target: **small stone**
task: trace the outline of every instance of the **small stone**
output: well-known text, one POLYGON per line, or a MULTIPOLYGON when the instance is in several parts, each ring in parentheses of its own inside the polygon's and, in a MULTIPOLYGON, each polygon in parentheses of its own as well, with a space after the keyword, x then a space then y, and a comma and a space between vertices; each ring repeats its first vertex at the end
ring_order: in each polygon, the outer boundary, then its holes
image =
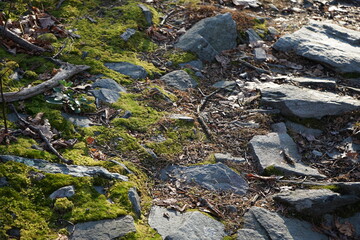
POLYGON ((236 82, 234 81, 219 81, 212 85, 212 87, 216 88, 220 88, 229 89, 229 90, 234 88, 236 86, 236 82))
POLYGON ((281 122, 280 123, 276 123, 271 125, 271 128, 273 132, 282 133, 287 133, 287 129, 285 123, 281 122))
POLYGON ((323 153, 316 150, 313 150, 312 153, 313 155, 319 157, 323 156, 323 153))
POLYGON ((149 8, 146 6, 142 4, 138 4, 138 5, 142 11, 145 17, 146 21, 148 25, 149 26, 153 25, 153 15, 149 8))
POLYGON ((120 36, 124 41, 128 41, 131 37, 132 36, 136 33, 136 30, 131 28, 127 28, 125 32, 120 35, 120 36))
POLYGON ((248 29, 247 31, 246 29, 246 34, 248 38, 248 43, 252 45, 257 45, 259 41, 262 41, 261 37, 256 33, 254 29, 248 29))
POLYGON ((267 59, 267 55, 265 50, 262 48, 255 48, 254 50, 255 60, 260 61, 265 61, 267 59))
POLYGON ((130 201, 132 204, 133 209, 138 219, 139 218, 141 217, 141 211, 140 198, 136 189, 137 188, 130 188, 128 192, 128 196, 130 201))
POLYGON ((132 115, 132 113, 130 111, 126 110, 124 114, 122 114, 124 115, 120 117, 123 118, 127 119, 131 117, 132 115))
POLYGON ((94 186, 94 189, 100 194, 105 195, 106 193, 105 188, 102 186, 94 186))
POLYGON ((126 62, 115 62, 111 63, 105 63, 104 65, 110 69, 125 75, 130 77, 134 79, 141 79, 146 78, 147 74, 146 70, 141 66, 140 66, 126 62))
POLYGON ((171 119, 185 121, 190 122, 194 122, 194 118, 192 117, 181 114, 173 114, 169 115, 170 120, 171 119))
POLYGON ((95 98, 96 98, 97 102, 108 103, 113 103, 117 102, 117 101, 120 97, 121 96, 118 91, 114 91, 109 89, 103 88, 102 89, 98 89, 89 91, 91 93, 92 93, 95 98))
POLYGON ((178 89, 183 91, 189 88, 193 88, 197 86, 198 85, 196 81, 186 72, 182 70, 178 70, 171 72, 161 77, 160 80, 164 81, 166 84, 170 86, 178 89))
POLYGON ((8 185, 8 182, 6 177, 0 177, 0 187, 3 187, 8 185))
POLYGON ((313 136, 314 137, 318 137, 323 133, 321 130, 317 129, 308 128, 300 124, 295 123, 290 121, 286 121, 286 127, 287 127, 291 130, 299 134, 300 134, 305 137, 309 137, 313 136))
POLYGON ((110 79, 98 79, 92 84, 92 88, 103 88, 108 89, 114 91, 122 92, 126 92, 126 89, 115 81, 116 80, 110 79))
POLYGON ((70 185, 72 186, 67 186, 60 188, 52 193, 50 196, 51 199, 62 198, 67 197, 71 197, 75 194, 75 190, 74 186, 70 185))
POLYGON ((19 228, 14 227, 12 228, 7 230, 6 233, 8 236, 9 234, 9 237, 17 239, 21 239, 21 232, 19 228))
POLYGON ((81 127, 90 127, 92 123, 92 121, 88 119, 88 118, 84 116, 74 115, 75 114, 62 113, 62 116, 67 120, 71 122, 75 125, 81 127))
POLYGON ((215 160, 216 162, 220 162, 224 163, 228 162, 237 163, 237 164, 246 162, 246 160, 242 158, 234 157, 230 154, 228 153, 225 154, 221 153, 216 153, 214 154, 215 160))
POLYGON ((180 67, 183 68, 189 68, 197 70, 202 70, 203 68, 203 64, 201 60, 196 60, 192 61, 184 63, 179 64, 180 67))

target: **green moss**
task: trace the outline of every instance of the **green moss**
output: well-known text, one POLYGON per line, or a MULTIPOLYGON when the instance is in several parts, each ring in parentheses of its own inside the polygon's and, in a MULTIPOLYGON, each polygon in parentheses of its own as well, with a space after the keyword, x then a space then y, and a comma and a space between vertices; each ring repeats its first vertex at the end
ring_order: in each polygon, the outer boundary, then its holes
POLYGON ((165 56, 169 61, 172 61, 175 66, 178 66, 179 64, 189 62, 197 59, 197 57, 194 53, 177 50, 174 50, 174 51, 166 53, 165 56))
POLYGON ((273 175, 280 176, 284 175, 283 172, 274 166, 272 165, 273 166, 266 167, 264 170, 264 175, 270 176, 273 175))
POLYGON ((43 34, 39 36, 38 36, 37 40, 39 40, 43 42, 53 43, 57 41, 57 37, 54 34, 50 33, 45 33, 43 34))
POLYGON ((27 70, 26 72, 25 70, 24 76, 25 78, 32 79, 37 79, 38 77, 37 73, 33 72, 34 71, 27 70))
POLYGON ((100 165, 103 163, 102 162, 95 160, 89 156, 88 152, 89 150, 85 143, 84 142, 80 142, 76 144, 71 148, 69 148, 65 149, 62 153, 62 156, 66 159, 72 160, 73 161, 75 165, 100 165))
POLYGON ((118 118, 112 121, 113 125, 119 127, 124 127, 128 129, 142 132, 146 132, 149 126, 153 124, 159 120, 163 115, 163 113, 157 111, 149 107, 142 105, 140 101, 136 100, 141 96, 137 94, 123 93, 119 100, 111 105, 117 109, 127 110, 133 113, 131 117, 127 119, 123 118, 118 118))
POLYGON ((14 155, 29 158, 41 159, 50 160, 55 160, 56 156, 53 155, 46 151, 42 151, 32 148, 32 145, 38 145, 38 144, 35 140, 24 137, 18 137, 16 142, 14 142, 9 145, 0 145, 0 154, 14 155))
POLYGON ((68 199, 69 198, 63 197, 65 198, 59 198, 55 200, 54 206, 54 210, 59 213, 62 214, 68 212, 72 210, 74 206, 73 202, 68 199))
POLYGON ((332 191, 337 192, 341 191, 341 188, 339 186, 335 185, 313 185, 315 186, 311 186, 310 189, 328 189, 332 191))
POLYGON ((136 232, 134 232, 127 234, 119 239, 122 240, 137 240, 141 239, 152 240, 161 240, 162 238, 155 230, 148 226, 148 224, 144 223, 144 222, 140 220, 135 223, 136 232))

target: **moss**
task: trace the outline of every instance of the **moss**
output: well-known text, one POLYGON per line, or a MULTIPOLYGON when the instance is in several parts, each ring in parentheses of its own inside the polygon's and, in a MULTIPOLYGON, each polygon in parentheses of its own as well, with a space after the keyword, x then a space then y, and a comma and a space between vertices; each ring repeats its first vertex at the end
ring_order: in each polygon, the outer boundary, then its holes
POLYGON ((33 71, 27 70, 26 72, 25 70, 24 76, 25 78, 32 79, 37 79, 38 77, 37 73, 36 73, 33 71))
POLYGON ((32 148, 33 145, 38 145, 38 144, 35 140, 24 137, 17 137, 17 142, 13 142, 9 145, 0 145, 0 154, 14 155, 29 158, 41 159, 50 160, 55 160, 56 156, 46 151, 43 151, 32 148))
POLYGON ((272 165, 273 166, 269 166, 264 169, 264 175, 269 176, 273 175, 280 176, 284 175, 283 172, 274 166, 272 165))
POLYGON ((172 61, 175 66, 178 66, 179 64, 189 62, 198 59, 196 55, 194 53, 177 50, 174 50, 174 51, 166 53, 165 56, 169 61, 172 61))
POLYGON ((129 233, 119 239, 122 240, 136 240, 140 239, 153 240, 161 240, 162 238, 155 230, 148 226, 148 224, 144 223, 144 222, 140 220, 135 223, 136 232, 129 233))
POLYGON ((88 152, 89 150, 85 143, 84 142, 80 142, 76 144, 71 148, 66 149, 62 152, 62 156, 66 159, 72 160, 73 161, 75 165, 99 165, 103 164, 99 161, 95 160, 89 156, 88 152))
POLYGON ((163 113, 157 111, 149 107, 143 105, 136 99, 140 97, 138 94, 124 93, 121 97, 117 102, 112 104, 112 107, 126 111, 126 110, 131 112, 132 116, 126 119, 124 118, 118 118, 112 121, 113 125, 119 127, 124 127, 131 130, 142 132, 146 132, 149 126, 153 124, 159 120, 163 115, 163 113))
POLYGON ((50 33, 45 33, 37 37, 37 41, 38 40, 43 42, 52 43, 57 41, 57 38, 54 34, 50 33))
POLYGON ((59 198, 55 200, 54 206, 54 210, 59 213, 62 214, 68 212, 72 210, 74 206, 73 202, 68 199, 69 198, 63 197, 65 198, 59 198))
POLYGON ((232 235, 234 236, 226 236, 221 240, 236 240, 237 239, 237 235, 232 235))
POLYGON ((315 186, 311 186, 310 189, 328 189, 335 192, 339 192, 341 191, 341 187, 336 185, 313 185, 315 186))

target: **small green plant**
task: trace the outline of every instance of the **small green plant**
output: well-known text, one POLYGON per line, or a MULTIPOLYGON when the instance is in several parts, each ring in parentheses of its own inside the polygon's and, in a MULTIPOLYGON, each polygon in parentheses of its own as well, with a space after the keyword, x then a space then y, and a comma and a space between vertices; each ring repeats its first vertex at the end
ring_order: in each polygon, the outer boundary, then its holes
POLYGON ((83 96, 79 98, 75 96, 75 91, 71 88, 72 84, 72 82, 66 82, 65 80, 61 80, 58 82, 62 85, 60 87, 52 88, 55 92, 50 98, 46 100, 48 103, 57 104, 62 104, 66 110, 69 109, 74 112, 76 113, 80 113, 81 111, 81 107, 85 105, 89 105, 93 102, 87 99, 83 96))

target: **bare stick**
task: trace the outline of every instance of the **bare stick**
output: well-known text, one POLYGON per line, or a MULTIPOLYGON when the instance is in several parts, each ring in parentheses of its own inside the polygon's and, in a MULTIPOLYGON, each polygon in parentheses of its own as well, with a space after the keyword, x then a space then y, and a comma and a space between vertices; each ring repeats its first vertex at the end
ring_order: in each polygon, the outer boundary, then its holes
MULTIPOLYGON (((58 85, 60 80, 64 80, 69 78, 80 72, 81 72, 90 68, 89 66, 83 65, 75 65, 67 63, 62 63, 62 66, 60 71, 50 79, 40 84, 33 87, 23 89, 17 92, 10 92, 4 93, 5 101, 8 102, 12 102, 26 99, 35 96, 53 88, 57 86, 58 85)), ((0 99, 1 103, 3 99, 0 99)))
POLYGON ((20 37, 16 34, 6 29, 6 27, 2 26, 0 26, 0 31, 2 36, 11 40, 18 44, 25 49, 34 52, 44 52, 47 51, 43 48, 35 45, 24 39, 20 37))
POLYGON ((236 61, 238 61, 242 64, 246 66, 255 70, 260 73, 271 74, 270 72, 261 68, 259 68, 243 60, 239 59, 236 61))
POLYGON ((43 133, 40 129, 32 125, 27 121, 20 116, 17 111, 13 104, 10 105, 20 122, 28 127, 33 131, 38 133, 49 149, 52 152, 63 162, 67 164, 69 164, 73 163, 73 161, 65 159, 65 158, 61 156, 61 155, 53 146, 49 140, 43 133))

